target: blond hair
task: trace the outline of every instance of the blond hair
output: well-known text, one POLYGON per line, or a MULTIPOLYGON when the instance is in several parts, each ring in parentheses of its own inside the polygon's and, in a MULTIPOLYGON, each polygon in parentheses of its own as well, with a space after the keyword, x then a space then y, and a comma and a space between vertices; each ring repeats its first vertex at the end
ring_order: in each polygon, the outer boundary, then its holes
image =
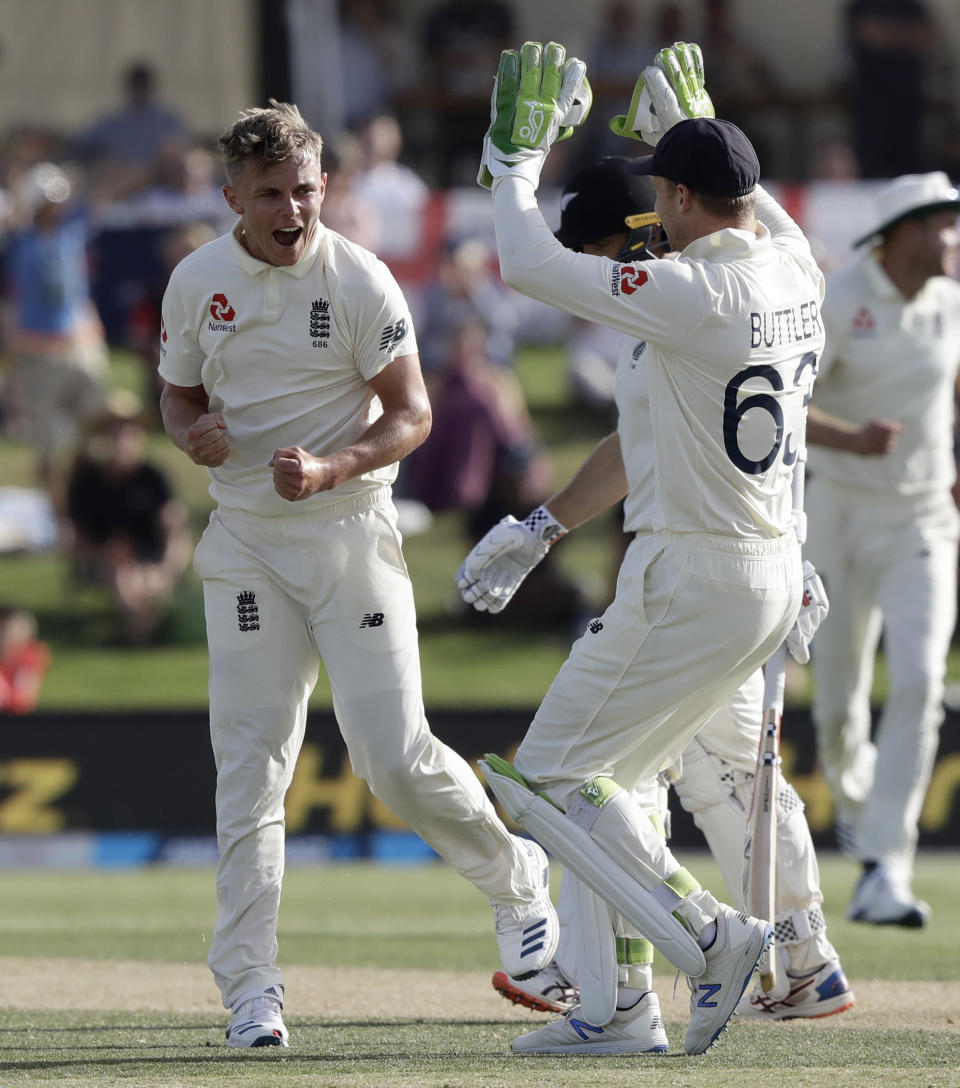
POLYGON ((218 145, 224 164, 228 182, 232 182, 244 172, 249 165, 260 171, 292 158, 301 159, 313 156, 319 166, 322 149, 322 140, 319 134, 311 129, 295 105, 270 98, 270 108, 254 107, 241 111, 239 119, 219 137, 218 145))

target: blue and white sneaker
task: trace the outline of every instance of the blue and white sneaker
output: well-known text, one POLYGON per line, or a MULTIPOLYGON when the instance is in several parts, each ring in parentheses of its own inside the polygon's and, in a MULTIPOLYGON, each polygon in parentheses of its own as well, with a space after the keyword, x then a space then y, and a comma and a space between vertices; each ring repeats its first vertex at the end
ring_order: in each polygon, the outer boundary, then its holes
POLYGON ((535 1031, 515 1038, 510 1045, 514 1054, 573 1054, 666 1053, 670 1047, 663 1025, 658 996, 652 991, 647 991, 631 1009, 616 1011, 612 1020, 604 1026, 595 1026, 582 1019, 580 1005, 575 1006, 563 1019, 554 1021, 535 1031))
POLYGON ((781 1000, 774 1000, 758 986, 751 994, 743 997, 737 1010, 738 1017, 755 1021, 806 1018, 819 1018, 841 1013, 854 1007, 855 999, 853 992, 838 960, 834 959, 824 964, 815 971, 802 977, 790 978, 790 990, 781 1000))
POLYGON ((282 1020, 283 986, 270 986, 256 995, 240 1001, 233 1009, 230 1023, 226 1031, 227 1045, 233 1047, 258 1047, 273 1046, 288 1047, 289 1034, 282 1020))
POLYGON ((553 960, 559 941, 559 921, 549 893, 549 865, 546 854, 539 845, 529 840, 524 840, 523 844, 529 856, 532 882, 537 890, 532 901, 521 905, 504 904, 489 899, 495 913, 495 931, 504 969, 510 977, 521 980, 528 978, 540 971, 553 960))
POLYGON ((703 952, 707 967, 701 976, 687 979, 691 992, 691 1016, 684 1042, 684 1050, 687 1055, 703 1053, 715 1043, 733 1015, 762 956, 773 940, 774 928, 767 922, 738 912, 721 902, 716 920, 717 932, 714 943, 703 952))

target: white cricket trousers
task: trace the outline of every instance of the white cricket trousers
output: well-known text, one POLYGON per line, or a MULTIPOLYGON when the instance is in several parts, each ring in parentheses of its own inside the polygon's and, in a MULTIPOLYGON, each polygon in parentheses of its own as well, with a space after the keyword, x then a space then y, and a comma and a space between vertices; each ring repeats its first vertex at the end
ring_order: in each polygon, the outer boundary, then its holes
POLYGON ((808 540, 804 551, 824 581, 831 607, 813 643, 813 666, 816 689, 812 705, 821 767, 843 822, 854 821, 857 855, 863 860, 884 861, 911 875, 918 836, 918 821, 934 761, 942 719, 946 659, 955 622, 957 563, 958 514, 948 491, 921 499, 865 493, 817 476, 807 489, 808 540), (872 743, 870 701, 875 657, 881 632, 889 677, 888 695, 872 743))
MULTIPOLYGON (((704 534, 657 533, 633 539, 620 570, 615 600, 578 640, 547 693, 516 755, 516 769, 567 811, 583 784, 597 775, 611 778, 628 791, 676 761, 702 724, 780 644, 797 616, 803 589, 799 546, 792 532, 774 540, 750 541, 704 534)), ((639 805, 629 828, 621 827, 618 842, 603 842, 603 848, 650 891, 679 867, 639 805)))
MULTIPOLYGON (((757 670, 704 725, 683 752, 681 774, 672 784, 683 808, 690 813, 705 837, 738 909, 745 909, 745 859, 746 825, 753 793, 755 768, 762 727, 764 683, 761 670, 757 670)), ((818 863, 802 800, 781 773, 778 795, 775 896, 777 953, 793 975, 804 974, 838 957, 827 937, 818 863)))
POLYGON ((334 709, 354 771, 390 810, 487 896, 508 904, 528 903, 535 890, 523 841, 506 832, 469 764, 431 734, 424 713, 413 596, 389 490, 351 497, 325 511, 266 518, 222 508, 214 512, 195 554, 195 569, 203 581, 210 664, 210 724, 217 775, 216 806, 220 860, 217 877, 217 920, 208 961, 227 1008, 266 986, 284 982, 276 963, 278 912, 284 864, 284 800, 303 739, 308 698, 317 681, 321 656, 331 684, 334 709))

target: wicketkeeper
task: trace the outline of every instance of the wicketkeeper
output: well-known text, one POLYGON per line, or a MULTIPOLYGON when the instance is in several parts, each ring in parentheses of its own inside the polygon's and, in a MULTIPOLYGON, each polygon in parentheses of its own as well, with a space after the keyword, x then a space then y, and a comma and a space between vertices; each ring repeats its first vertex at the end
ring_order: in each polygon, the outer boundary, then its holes
MULTIPOLYGON (((818 1018, 851 1009, 855 999, 827 934, 817 861, 802 802, 790 783, 781 782, 778 799, 776 870, 776 948, 781 977, 777 993, 767 994, 758 986, 741 1004, 739 1014, 763 1019, 818 1018)), ((685 750, 680 764, 668 774, 681 803, 703 832, 740 909, 745 907, 744 842, 762 720, 763 680, 758 669, 707 722, 685 750)), ((612 155, 578 172, 564 188, 558 238, 574 251, 624 260, 643 260, 661 255, 666 243, 653 207, 655 198, 650 179, 628 173, 630 160, 612 155)), ((501 970, 494 974, 494 987, 509 999, 539 1011, 567 1013, 571 1016, 537 1032, 537 1046, 561 1052, 591 1048, 570 1023, 581 1015, 576 930, 584 921, 575 915, 576 899, 566 882, 558 903, 563 934, 557 962, 535 976, 518 982, 501 970)), ((464 592, 478 610, 500 612, 548 549, 527 526, 538 519, 533 515, 520 522, 509 516, 492 528, 470 553, 457 575, 464 592)), ((639 934, 629 934, 621 917, 615 920, 618 985, 652 991, 653 946, 639 934)), ((790 652, 801 664, 809 661, 809 644, 828 608, 822 586, 811 565, 805 564, 803 607, 786 641, 790 652)), ((546 520, 572 528, 576 521, 576 482, 550 498, 543 508, 546 520)), ((619 352, 626 365, 644 368, 645 342, 624 338, 619 352)), ((650 804, 651 818, 661 820, 656 779, 636 795, 650 804)), ((653 498, 653 445, 649 447, 647 490, 653 498)), ((639 399, 635 406, 638 418, 645 408, 639 399)), ((659 1008, 655 993, 646 1004, 659 1008)), ((619 441, 615 432, 603 442, 619 441)), ((581 471, 590 474, 589 462, 581 471)))
MULTIPOLYGON (((656 146, 631 168, 652 178, 658 215, 678 258, 671 261, 625 261, 566 250, 545 224, 534 195, 551 144, 584 116, 588 103, 584 65, 557 45, 530 44, 501 56, 479 181, 492 186, 501 275, 510 286, 584 318, 605 323, 646 344, 644 372, 624 361, 617 374, 618 441, 603 442, 579 486, 579 522, 625 497, 625 528, 636 534, 622 563, 615 600, 573 647, 518 750, 515 768, 491 755, 486 764, 488 782, 510 815, 560 857, 583 891, 578 913, 593 912, 597 925, 584 928, 585 964, 601 967, 611 959, 592 950, 593 936, 609 945, 610 911, 616 911, 689 977, 692 1014, 683 1044, 686 1053, 703 1053, 724 1030, 773 935, 773 926, 720 903, 676 860, 631 790, 677 760, 699 727, 782 644, 800 609, 803 575, 792 510, 791 479, 805 424, 805 405, 823 338, 818 317, 824 282, 801 231, 757 184, 760 169, 754 150, 740 129, 713 118, 699 50, 679 43, 642 72, 628 114, 613 120, 614 130, 656 146), (800 338, 780 334, 753 344, 750 333, 758 318, 789 314, 800 338), (649 398, 652 422, 654 494, 647 488, 650 434, 637 404, 649 398)), ((607 1025, 577 1024, 594 1051, 663 1051, 668 1043, 646 993, 632 985, 616 990, 616 1007, 607 1025)), ((563 525, 539 509, 528 526, 545 547, 563 532, 563 525)))

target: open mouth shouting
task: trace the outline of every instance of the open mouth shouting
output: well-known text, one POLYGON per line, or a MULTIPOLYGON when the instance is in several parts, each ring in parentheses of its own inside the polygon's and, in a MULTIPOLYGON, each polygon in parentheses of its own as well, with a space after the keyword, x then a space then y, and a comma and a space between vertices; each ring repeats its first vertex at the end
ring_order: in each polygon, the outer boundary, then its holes
POLYGON ((280 228, 273 232, 273 237, 277 244, 284 247, 294 247, 303 235, 303 227, 286 227, 280 228))

